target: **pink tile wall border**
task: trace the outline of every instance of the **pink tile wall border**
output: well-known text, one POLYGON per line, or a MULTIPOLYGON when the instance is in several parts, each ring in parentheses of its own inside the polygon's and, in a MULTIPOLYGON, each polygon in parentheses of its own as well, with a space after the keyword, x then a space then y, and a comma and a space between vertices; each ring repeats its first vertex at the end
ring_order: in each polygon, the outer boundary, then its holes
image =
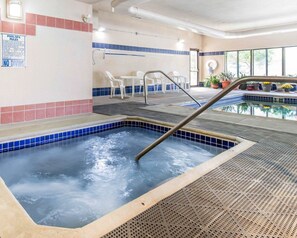
POLYGON ((30 35, 35 36, 36 34, 36 26, 34 25, 19 23, 3 21, 2 20, 0 24, 1 32, 8 33, 12 33, 26 35, 30 35))
POLYGON ((1 21, 0 24, 0 31, 6 33, 12 33, 26 35, 35 36, 36 34, 36 26, 43 26, 47 27, 58 28, 68 30, 80 31, 85 32, 92 32, 93 30, 93 25, 89 23, 85 23, 66 19, 58 18, 47 16, 34 14, 30 13, 26 13, 26 23, 20 23, 5 21, 1 21))
POLYGON ((82 100, 66 101, 45 103, 37 104, 2 107, 0 109, 0 124, 8 124, 17 123, 42 119, 53 118, 72 115, 84 114, 93 112, 93 99, 85 99, 87 100, 82 100))
POLYGON ((90 23, 85 23, 77 21, 69 20, 70 19, 57 18, 49 16, 41 15, 30 13, 26 13, 26 24, 29 25, 34 25, 51 27, 70 30, 88 32, 92 32, 93 30, 93 25, 90 23))

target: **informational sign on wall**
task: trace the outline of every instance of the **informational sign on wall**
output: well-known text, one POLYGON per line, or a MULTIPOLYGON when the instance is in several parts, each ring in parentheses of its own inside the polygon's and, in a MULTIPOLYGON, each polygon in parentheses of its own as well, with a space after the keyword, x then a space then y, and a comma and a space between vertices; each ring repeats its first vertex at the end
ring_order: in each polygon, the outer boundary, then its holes
POLYGON ((26 52, 25 46, 26 40, 25 36, 21 35, 9 34, 2 34, 2 67, 17 67, 15 68, 25 67, 25 50, 26 52))

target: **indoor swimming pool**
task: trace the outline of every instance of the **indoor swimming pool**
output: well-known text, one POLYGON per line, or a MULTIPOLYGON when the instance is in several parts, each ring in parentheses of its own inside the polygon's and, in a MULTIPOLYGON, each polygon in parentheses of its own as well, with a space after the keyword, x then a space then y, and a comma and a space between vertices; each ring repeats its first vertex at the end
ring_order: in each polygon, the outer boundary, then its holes
MULTIPOLYGON (((137 153, 160 136, 160 132, 149 130, 147 125, 141 124, 144 128, 126 126, 121 121, 117 123, 69 132, 60 133, 36 138, 1 144, 1 152, 6 152, 0 154, 0 174, 7 186, 20 203, 35 222, 42 225, 72 228, 82 227, 129 202, 161 184, 210 159, 227 149, 234 146, 234 142, 186 132, 180 132, 179 136, 185 138, 171 137, 144 157, 137 163, 134 159, 137 153)), ((162 132, 164 128, 160 126, 151 126, 155 129, 162 132)))
POLYGON ((244 115, 258 116, 263 117, 281 119, 297 121, 297 105, 268 103, 266 102, 258 102, 244 101, 238 103, 224 106, 216 108, 217 111, 232 113, 244 115))
MULTIPOLYGON (((246 115, 263 117, 279 119, 297 121, 297 99, 294 97, 289 98, 283 97, 275 97, 271 95, 267 96, 251 95, 238 95, 236 96, 231 96, 223 98, 219 101, 210 107, 209 111, 210 110, 236 114, 242 115, 246 115)), ((197 109, 199 105, 192 103, 184 103, 180 106, 193 108, 197 109)), ((203 105, 207 102, 203 102, 201 104, 203 105)))

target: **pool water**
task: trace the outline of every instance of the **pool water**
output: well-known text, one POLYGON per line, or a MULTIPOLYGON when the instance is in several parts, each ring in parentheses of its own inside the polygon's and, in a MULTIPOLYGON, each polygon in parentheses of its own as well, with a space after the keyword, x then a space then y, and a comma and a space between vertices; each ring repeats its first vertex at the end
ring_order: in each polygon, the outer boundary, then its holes
POLYGON ((235 113, 237 114, 248 115, 264 117, 281 119, 292 120, 296 121, 297 119, 297 105, 292 104, 288 105, 284 104, 276 104, 265 102, 243 101, 244 102, 239 102, 234 104, 223 106, 220 107, 215 109, 216 110, 224 112, 235 113))
POLYGON ((11 191, 34 221, 38 224, 71 228, 81 227, 99 218, 156 187, 169 179, 177 176, 191 168, 210 159, 225 150, 220 148, 173 137, 165 141, 136 163, 134 159, 135 155, 161 135, 160 133, 138 128, 124 127, 82 137, 17 151, 0 154, 0 175, 4 180, 11 191))

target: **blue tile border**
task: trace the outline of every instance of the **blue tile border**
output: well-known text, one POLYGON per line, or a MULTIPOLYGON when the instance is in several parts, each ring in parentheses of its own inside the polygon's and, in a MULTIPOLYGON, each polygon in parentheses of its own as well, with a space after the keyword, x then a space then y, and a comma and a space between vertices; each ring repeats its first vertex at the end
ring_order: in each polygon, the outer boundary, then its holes
MULTIPOLYGON (((222 139, 205 135, 187 131, 183 130, 179 130, 172 135, 175 137, 180 138, 205 144, 218 147, 220 148, 229 149, 237 145, 237 142, 222 139)), ((150 123, 133 121, 125 121, 125 126, 132 127, 138 127, 146 129, 163 133, 165 133, 170 130, 170 127, 163 126, 159 125, 155 125, 150 123)))
MULTIPOLYGON (((0 153, 19 150, 27 148, 33 147, 65 140, 78 137, 106 131, 117 128, 124 127, 136 127, 164 133, 171 129, 169 127, 138 121, 127 120, 125 121, 120 121, 109 123, 83 128, 67 131, 50 134, 31 138, 28 138, 0 143, 0 153)), ((214 146, 225 149, 229 149, 238 144, 234 141, 221 139, 183 130, 179 130, 172 136, 176 137, 209 145, 214 146)))
POLYGON ((128 51, 137 52, 156 53, 163 54, 184 55, 188 55, 190 54, 189 51, 182 51, 166 49, 155 48, 143 47, 134 46, 124 45, 113 44, 103 43, 93 42, 92 45, 93 48, 107 49, 114 50, 128 51))
POLYGON ((276 96, 278 95, 273 96, 257 95, 251 95, 245 94, 244 96, 244 100, 249 101, 254 101, 267 102, 271 102, 271 103, 275 102, 289 104, 293 104, 293 105, 297 104, 297 98, 287 98, 283 96, 276 96))
MULTIPOLYGON (((111 88, 109 87, 106 87, 102 88, 94 88, 92 89, 92 93, 93 97, 102 96, 109 96, 111 92, 111 88)), ((140 91, 140 87, 141 86, 137 85, 134 87, 135 91, 134 93, 143 92, 143 86, 140 91)), ((132 93, 132 86, 126 86, 126 93, 128 94, 132 93)), ((170 90, 170 89, 175 87, 174 84, 169 84, 171 85, 166 85, 166 90, 170 90)), ((161 92, 162 90, 162 86, 160 85, 158 85, 158 89, 156 86, 155 89, 157 92, 161 92)), ((148 89, 149 92, 154 92, 154 90, 153 86, 149 86, 148 89)), ((118 87, 115 92, 116 95, 120 95, 120 90, 118 87)))
MULTIPOLYGON (((92 48, 104 49, 115 50, 125 51, 138 52, 154 53, 163 54, 184 55, 190 55, 190 51, 186 51, 174 50, 157 48, 143 47, 133 46, 127 45, 111 44, 107 43, 93 42, 92 44, 92 48)), ((199 56, 216 56, 220 55, 224 56, 225 55, 225 51, 216 51, 212 52, 199 52, 199 56)), ((144 55, 124 54, 116 53, 107 53, 105 54, 109 55, 133 56, 144 57, 146 56, 144 55)))
POLYGON ((269 102, 273 102, 273 96, 264 96, 252 95, 248 95, 246 94, 242 97, 244 97, 244 100, 249 101, 258 101, 269 102))
POLYGON ((284 103, 289 104, 297 104, 297 98, 284 98, 284 103))
POLYGON ((225 55, 225 51, 216 51, 214 52, 199 52, 199 56, 212 56, 221 55, 225 55))

